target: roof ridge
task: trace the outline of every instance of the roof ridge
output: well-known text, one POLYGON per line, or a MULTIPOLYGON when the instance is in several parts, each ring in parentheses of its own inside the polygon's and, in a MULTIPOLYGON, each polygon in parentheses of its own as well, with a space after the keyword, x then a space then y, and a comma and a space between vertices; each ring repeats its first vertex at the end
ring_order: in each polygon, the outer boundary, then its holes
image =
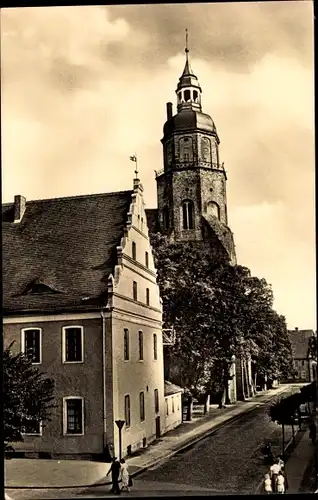
MULTIPOLYGON (((26 203, 32 203, 43 202, 56 201, 73 199, 86 198, 100 197, 105 196, 109 196, 117 194, 128 194, 134 193, 132 189, 129 190, 115 191, 107 193, 97 193, 81 195, 66 196, 62 197, 58 197, 42 199, 31 200, 27 200, 26 203)), ((2 203, 2 207, 14 205, 14 201, 10 202, 4 203, 2 203)))

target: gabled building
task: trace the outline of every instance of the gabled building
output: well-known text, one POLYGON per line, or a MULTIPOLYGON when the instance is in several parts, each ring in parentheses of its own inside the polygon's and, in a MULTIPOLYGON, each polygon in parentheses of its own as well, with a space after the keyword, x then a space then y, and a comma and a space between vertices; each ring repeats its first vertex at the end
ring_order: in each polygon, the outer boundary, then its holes
POLYGON ((25 431, 24 442, 15 445, 15 450, 42 456, 91 457, 119 455, 117 419, 126 421, 122 431, 122 450, 124 456, 158 438, 165 429, 165 404, 162 335, 162 307, 150 243, 143 198, 143 189, 139 180, 135 178, 133 190, 120 192, 44 200, 28 201, 17 195, 13 204, 5 204, 2 211, 3 243, 3 326, 5 347, 14 341, 13 349, 27 353, 37 367, 55 380, 55 407, 51 421, 42 426, 31 422, 25 431))
POLYGON ((295 377, 296 380, 310 382, 316 380, 317 366, 317 359, 313 356, 310 348, 312 340, 317 338, 313 330, 299 330, 297 327, 293 330, 288 331, 292 346, 293 360, 293 365, 296 372, 295 377))

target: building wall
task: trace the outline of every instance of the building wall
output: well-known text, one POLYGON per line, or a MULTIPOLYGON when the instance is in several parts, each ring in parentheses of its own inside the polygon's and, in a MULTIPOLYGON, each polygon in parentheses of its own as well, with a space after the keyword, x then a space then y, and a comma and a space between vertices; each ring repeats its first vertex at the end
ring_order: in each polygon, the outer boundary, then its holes
POLYGON ((181 392, 165 396, 165 415, 164 432, 167 432, 179 426, 182 422, 182 393, 181 392))
POLYGON ((62 319, 58 315, 45 322, 43 317, 38 320, 29 318, 5 320, 3 328, 4 332, 4 346, 8 345, 14 340, 13 351, 18 353, 21 349, 21 329, 31 327, 42 328, 42 364, 36 366, 55 381, 55 407, 51 415, 52 421, 46 423, 42 431, 42 436, 25 436, 23 443, 16 443, 15 450, 20 451, 48 452, 54 454, 98 454, 103 452, 103 399, 102 376, 102 323, 100 315, 96 314, 96 319, 62 319), (79 396, 84 398, 84 436, 63 436, 63 398, 69 396, 79 396), (62 363, 62 328, 66 326, 82 326, 84 330, 84 363, 62 363))
POLYGON ((293 362, 294 363, 294 367, 297 371, 297 375, 296 373, 295 377, 297 380, 308 381, 308 382, 313 380, 312 375, 313 377, 311 364, 309 359, 299 359, 295 358, 293 362))
MULTIPOLYGON (((136 199, 131 208, 131 224, 122 241, 119 262, 115 272, 115 278, 111 294, 109 305, 111 309, 112 323, 111 328, 113 355, 113 445, 115 454, 119 456, 119 433, 115 420, 125 420, 125 395, 130 395, 130 427, 124 426, 122 430, 122 451, 124 456, 129 453, 128 446, 132 452, 144 445, 144 438, 147 444, 156 438, 156 417, 160 417, 161 433, 164 428, 164 384, 163 361, 162 328, 162 307, 149 238, 143 201, 141 195, 137 193, 136 199), (124 359, 124 329, 129 330, 129 360, 124 359), (145 420, 141 422, 139 401, 140 392, 144 392, 145 410, 145 420), (139 331, 143 332, 143 360, 139 360, 139 331), (155 414, 154 389, 158 389, 159 401, 159 412, 155 414), (153 337, 155 333, 157 337, 157 359, 154 359, 154 350, 153 337), (133 281, 137 282, 137 301, 133 296, 133 281), (149 305, 146 304, 146 288, 149 288, 149 305), (145 252, 148 252, 148 268, 145 264, 145 252), (133 242, 135 243, 136 259, 133 258, 133 242)), ((107 428, 112 424, 108 420, 107 428)))

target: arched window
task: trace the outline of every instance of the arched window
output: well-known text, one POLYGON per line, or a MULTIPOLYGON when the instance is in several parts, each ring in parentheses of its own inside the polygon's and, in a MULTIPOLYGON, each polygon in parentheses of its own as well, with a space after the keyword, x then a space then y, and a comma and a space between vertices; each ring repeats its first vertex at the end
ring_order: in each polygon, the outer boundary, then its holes
POLYGON ((183 225, 183 229, 193 229, 194 227, 194 209, 193 202, 190 200, 185 200, 182 204, 182 209, 183 225))
POLYGON ((192 162, 193 160, 193 152, 192 137, 184 137, 179 140, 180 153, 180 161, 183 162, 192 162))
POLYGON ((188 89, 184 91, 184 100, 187 102, 191 100, 191 96, 190 89, 189 91, 188 89))
POLYGON ((220 219, 220 210, 219 206, 216 202, 212 201, 209 201, 207 205, 207 213, 216 217, 219 219, 220 219))
POLYGON ((165 230, 169 229, 169 210, 167 206, 166 205, 163 209, 163 226, 165 230))
POLYGON ((209 138, 205 137, 204 136, 201 140, 201 148, 202 160, 205 162, 211 162, 211 143, 209 138))

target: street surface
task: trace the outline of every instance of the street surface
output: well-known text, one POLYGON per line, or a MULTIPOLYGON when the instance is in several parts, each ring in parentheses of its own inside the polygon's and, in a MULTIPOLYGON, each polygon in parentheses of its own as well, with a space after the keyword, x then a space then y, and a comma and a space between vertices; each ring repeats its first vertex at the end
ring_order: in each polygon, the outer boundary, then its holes
MULTIPOLYGON (((255 492, 266 470, 260 450, 264 439, 270 439, 278 445, 281 439, 281 428, 277 424, 271 423, 266 413, 266 409, 271 402, 264 402, 250 413, 243 415, 237 420, 222 427, 187 450, 179 453, 166 461, 146 471, 133 479, 134 483, 130 493, 120 496, 142 496, 146 497, 164 495, 170 496, 187 495, 194 495, 251 494, 255 492)), ((99 486, 81 490, 77 489, 59 490, 6 490, 12 500, 31 500, 61 498, 97 498, 114 497, 109 492, 110 486, 99 486)), ((290 430, 286 427, 287 437, 290 436, 290 430)))

